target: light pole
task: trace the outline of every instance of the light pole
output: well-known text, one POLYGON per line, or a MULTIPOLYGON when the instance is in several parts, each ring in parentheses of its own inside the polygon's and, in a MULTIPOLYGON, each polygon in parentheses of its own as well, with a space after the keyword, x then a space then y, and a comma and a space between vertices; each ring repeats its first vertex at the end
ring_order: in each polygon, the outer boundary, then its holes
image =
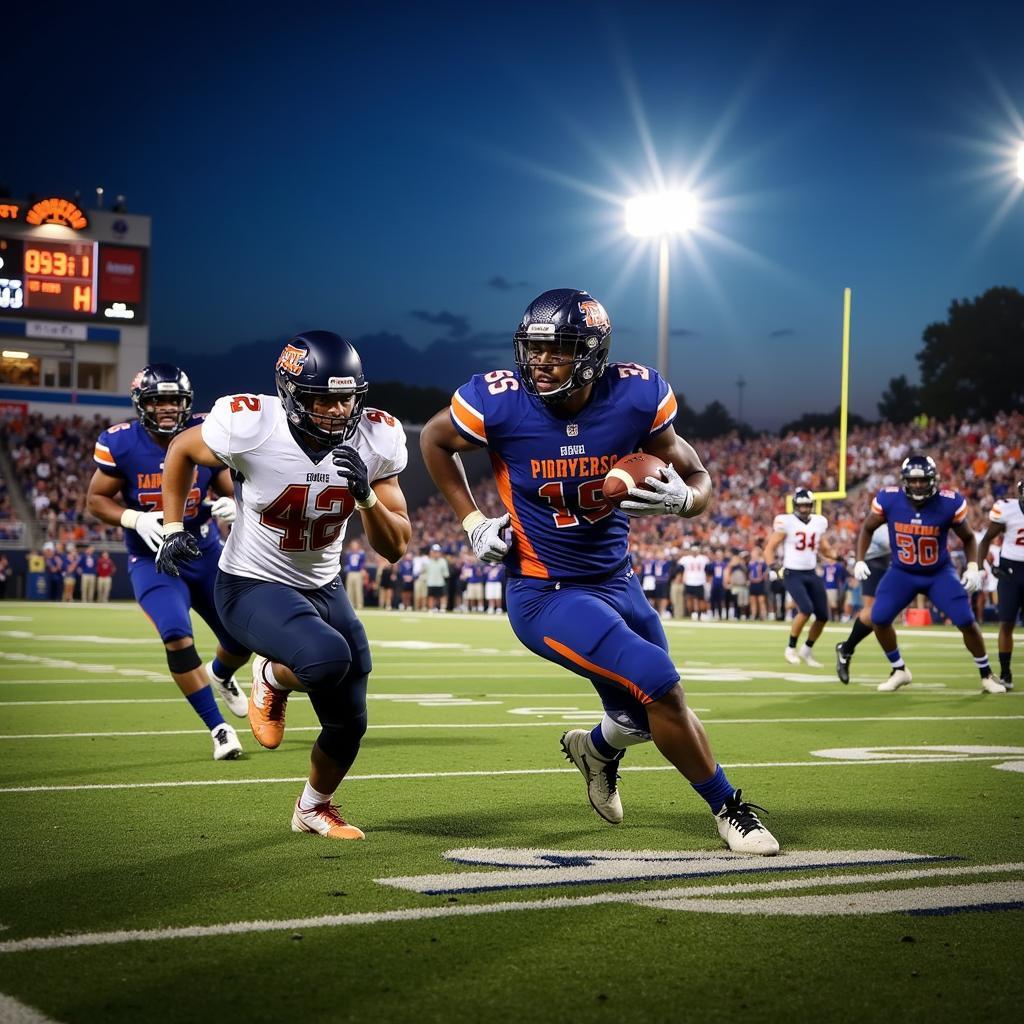
POLYGON ((689 192, 675 191, 635 197, 626 203, 625 211, 627 231, 636 237, 659 237, 657 370, 662 377, 667 379, 669 359, 669 241, 671 235, 685 233, 696 225, 698 217, 697 199, 689 192))

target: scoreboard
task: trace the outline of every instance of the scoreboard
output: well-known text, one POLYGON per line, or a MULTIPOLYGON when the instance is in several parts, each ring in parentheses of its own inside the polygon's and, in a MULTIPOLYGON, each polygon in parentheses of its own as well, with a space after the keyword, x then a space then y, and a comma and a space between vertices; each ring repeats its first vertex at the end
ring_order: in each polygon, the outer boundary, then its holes
POLYGON ((108 323, 120 321, 146 323, 145 280, 146 249, 84 239, 71 241, 0 236, 0 317, 9 316, 52 318, 64 320, 108 323))

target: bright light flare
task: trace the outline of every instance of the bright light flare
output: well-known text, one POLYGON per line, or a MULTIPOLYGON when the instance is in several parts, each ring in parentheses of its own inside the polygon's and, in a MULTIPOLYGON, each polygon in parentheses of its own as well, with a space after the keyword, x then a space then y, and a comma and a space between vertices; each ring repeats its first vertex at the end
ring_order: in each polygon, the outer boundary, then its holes
POLYGON ((625 205, 626 229, 632 236, 641 237, 685 233, 697 226, 699 209, 697 199, 692 193, 684 191, 673 191, 631 198, 625 205))
POLYGON ((1017 175, 1018 179, 1024 181, 1024 142, 1018 147, 1017 156, 1017 175))

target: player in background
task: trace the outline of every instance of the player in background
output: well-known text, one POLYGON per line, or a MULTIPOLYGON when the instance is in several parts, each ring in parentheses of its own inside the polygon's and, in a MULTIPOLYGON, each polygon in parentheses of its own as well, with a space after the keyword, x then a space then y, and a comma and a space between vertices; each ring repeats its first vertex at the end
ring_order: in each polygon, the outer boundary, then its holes
POLYGON ((709 618, 723 620, 727 618, 727 612, 728 604, 726 586, 726 572, 728 564, 723 548, 716 548, 714 552, 714 558, 709 564, 707 569, 710 580, 709 609, 709 618))
POLYGON ((216 589, 218 609, 231 632, 260 656, 254 659, 248 718, 257 742, 271 750, 283 739, 287 698, 293 690, 306 691, 322 728, 312 748, 309 778, 292 811, 291 829, 341 840, 363 839, 365 833, 345 821, 332 798, 356 757, 367 722, 366 693, 371 664, 369 641, 346 593, 340 563, 347 521, 358 507, 367 540, 376 552, 394 563, 403 556, 411 534, 406 502, 397 479, 407 462, 405 435, 400 422, 381 410, 363 408, 368 388, 358 353, 349 341, 329 331, 310 331, 289 340, 276 364, 277 396, 243 394, 219 398, 203 426, 183 433, 170 448, 164 475, 165 541, 158 560, 162 571, 176 575, 196 554, 194 539, 180 527, 187 483, 197 466, 229 466, 237 483, 238 517, 222 556, 216 589))
POLYGON ((124 527, 129 577, 137 602, 158 631, 165 647, 169 672, 184 696, 211 733, 214 760, 237 759, 243 750, 234 729, 225 722, 214 697, 214 689, 235 716, 246 715, 247 699, 234 680, 234 672, 249 659, 249 651, 235 640, 222 623, 215 606, 214 585, 222 544, 219 531, 210 516, 232 523, 236 514, 232 481, 224 467, 202 469, 190 478, 184 515, 180 517, 200 556, 178 580, 158 575, 154 557, 163 536, 161 483, 167 449, 173 438, 205 417, 192 414, 193 389, 187 374, 177 366, 161 363, 145 366, 134 378, 130 392, 137 419, 109 427, 95 443, 94 458, 97 467, 88 487, 87 508, 100 522, 124 527), (194 642, 190 609, 201 615, 218 639, 215 657, 205 668, 194 642), (203 500, 210 487, 220 496, 211 506, 203 500))
POLYGON ((485 565, 485 597, 487 604, 487 614, 504 614, 502 593, 505 580, 505 567, 502 562, 485 565))
POLYGON ((912 676, 900 654, 892 621, 919 594, 923 594, 958 627, 980 673, 983 693, 1006 693, 1006 689, 992 674, 982 635, 973 615, 968 594, 979 590, 984 576, 977 563, 977 542, 967 523, 967 502, 956 490, 938 490, 936 464, 930 456, 915 453, 904 460, 901 467, 902 487, 887 487, 878 492, 859 532, 854 575, 863 580, 871 574, 865 560, 872 533, 884 522, 889 528, 892 566, 878 586, 871 612, 875 634, 892 667, 889 678, 877 687, 882 692, 892 692, 912 682, 912 676), (960 581, 951 563, 946 539, 951 528, 963 543, 967 565, 960 581))
POLYGON ((1013 636, 1014 628, 1024 602, 1024 480, 1017 483, 1017 499, 1007 498, 996 502, 989 515, 990 521, 978 550, 978 564, 984 565, 989 556, 993 541, 1002 534, 1001 546, 998 550, 998 560, 992 560, 992 571, 998 582, 998 613, 999 617, 998 652, 1000 667, 1000 682, 1006 690, 1013 690, 1013 681, 1011 664, 1013 649, 1013 636))
POLYGON ((829 561, 823 567, 823 579, 830 616, 830 621, 839 623, 842 613, 846 586, 847 572, 845 565, 840 561, 829 561))
POLYGON ((839 556, 823 538, 829 526, 825 516, 813 513, 815 496, 808 488, 798 488, 793 495, 793 512, 776 515, 772 532, 765 549, 764 559, 778 571, 778 565, 774 562, 777 546, 783 543, 782 578, 785 588, 797 607, 797 613, 792 622, 785 657, 790 664, 798 664, 801 660, 811 667, 822 667, 814 657, 812 648, 829 618, 827 598, 823 582, 816 572, 818 555, 835 560, 839 556), (797 644, 804 626, 813 613, 814 618, 808 630, 807 638, 798 651, 797 644))
POLYGON ((520 641, 534 653, 592 681, 606 712, 594 730, 573 730, 562 735, 562 750, 583 775, 591 805, 607 822, 618 823, 623 817, 616 770, 627 747, 650 739, 708 804, 723 840, 734 850, 765 855, 777 853, 778 844, 714 759, 703 726, 687 704, 658 613, 650 606, 629 562, 627 515, 692 517, 706 510, 712 483, 693 448, 673 431, 677 403, 669 385, 654 370, 632 363, 608 364, 612 327, 603 306, 586 292, 561 288, 540 294, 528 307, 514 336, 516 370, 497 370, 475 376, 456 391, 449 409, 436 414, 422 430, 421 446, 430 475, 463 524, 475 553, 485 562, 507 561, 506 601, 510 624, 520 641), (617 509, 603 501, 603 478, 616 460, 641 449, 668 462, 665 479, 650 477, 617 509), (489 520, 476 506, 457 453, 487 447, 506 514, 489 520), (502 532, 512 525, 508 543, 502 532))
POLYGON ((751 552, 751 559, 748 566, 750 598, 751 606, 751 617, 756 620, 767 620, 768 616, 767 597, 767 564, 763 557, 763 551, 760 546, 755 545, 751 552))
POLYGON ((697 545, 691 545, 687 554, 682 556, 678 561, 683 570, 683 581, 686 611, 692 620, 700 620, 702 613, 706 610, 705 591, 706 573, 709 560, 705 555, 701 554, 697 545))
POLYGON ((860 583, 863 605, 853 622, 850 633, 846 640, 836 644, 835 651, 836 660, 835 669, 839 679, 844 685, 850 682, 849 666, 850 660, 861 641, 874 632, 870 613, 878 586, 888 569, 891 559, 891 551, 888 526, 883 522, 872 532, 864 560, 868 573, 865 577, 856 577, 856 564, 854 568, 854 578, 860 583))

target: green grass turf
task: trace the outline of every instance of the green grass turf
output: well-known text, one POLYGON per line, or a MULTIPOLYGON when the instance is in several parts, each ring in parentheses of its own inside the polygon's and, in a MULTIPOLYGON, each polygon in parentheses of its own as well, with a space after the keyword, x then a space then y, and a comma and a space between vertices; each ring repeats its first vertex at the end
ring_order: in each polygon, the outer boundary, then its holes
MULTIPOLYGON (((722 848, 705 806, 649 745, 629 752, 621 786, 627 820, 617 828, 604 824, 588 807, 581 778, 560 756, 560 732, 597 721, 600 706, 587 683, 521 650, 503 618, 365 614, 375 658, 367 739, 339 800, 345 815, 367 831, 366 843, 333 843, 288 830, 317 726, 308 702, 293 698, 282 748, 264 752, 239 722, 246 758, 214 764, 208 735, 167 677, 162 649, 134 605, 83 608, 6 602, 0 606, 0 818, 4 838, 0 893, 0 991, 60 1021, 198 1020, 639 1021, 778 1019, 873 1021, 1017 1020, 1024 986, 1016 966, 1024 934, 1020 909, 980 909, 942 916, 878 913, 801 916, 700 912, 590 898, 742 883, 809 882, 792 895, 838 895, 996 882, 1022 884, 1024 868, 909 881, 896 878, 829 888, 821 878, 939 867, 973 867, 1022 862, 1023 773, 993 766, 1024 759, 1024 707, 1018 694, 982 697, 971 661, 955 633, 903 631, 903 647, 916 684, 894 695, 874 692, 887 667, 871 638, 858 650, 849 688, 833 680, 830 651, 848 627, 829 627, 818 646, 824 669, 792 668, 782 660, 786 626, 677 624, 667 632, 689 696, 734 784, 772 813, 766 820, 787 851, 894 850, 958 860, 783 872, 766 860, 763 873, 655 880, 627 880, 435 895, 399 889, 378 879, 501 869, 450 863, 444 851, 470 847, 566 851, 693 851, 716 854, 722 848), (269 930, 46 949, 17 947, 21 939, 214 925, 255 921, 303 923, 269 930), (944 745, 1019 748, 958 761, 860 764, 814 754, 831 748, 894 747, 900 757, 944 745), (420 920, 344 918, 426 908, 445 915, 420 920), (505 903, 533 904, 500 912, 455 916, 505 903), (330 926, 305 920, 342 915, 330 926)), ((203 626, 197 636, 205 657, 213 650, 203 626)))

